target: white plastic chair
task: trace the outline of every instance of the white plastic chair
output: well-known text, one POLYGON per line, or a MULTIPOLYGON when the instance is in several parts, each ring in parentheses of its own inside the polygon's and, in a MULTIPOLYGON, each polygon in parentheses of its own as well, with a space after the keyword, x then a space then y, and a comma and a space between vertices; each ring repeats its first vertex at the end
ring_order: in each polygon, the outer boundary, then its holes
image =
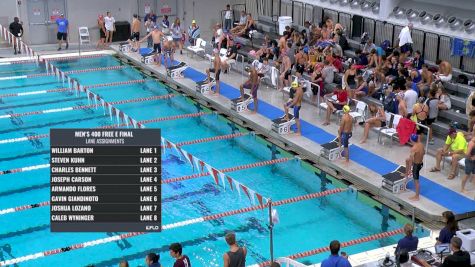
POLYGON ((366 112, 368 108, 368 106, 365 102, 361 101, 357 101, 356 107, 355 111, 353 111, 349 113, 351 117, 352 117, 354 122, 361 118, 364 123, 366 116, 366 112))
POLYGON ((191 52, 192 52, 192 56, 194 54, 199 54, 197 53, 203 52, 205 51, 204 47, 205 47, 207 42, 200 38, 197 38, 196 43, 194 46, 188 46, 186 49, 191 52))
MULTIPOLYGON (((389 125, 390 122, 392 117, 392 114, 388 112, 385 112, 385 114, 386 120, 385 118, 386 125, 389 125)), ((384 128, 387 128, 385 127, 374 127, 373 129, 379 133, 380 130, 384 128)), ((379 138, 378 141, 379 143, 379 138)))
POLYGON ((80 44, 89 44, 90 42, 90 37, 88 29, 88 27, 80 27, 78 28, 80 44))
MULTIPOLYGON (((458 162, 459 167, 460 167, 458 172, 457 172, 455 177, 459 177, 460 173, 460 169, 462 169, 462 171, 465 167, 465 159, 466 159, 465 157, 461 159, 458 162)), ((452 162, 452 157, 450 156, 444 156, 442 162, 442 169, 446 168, 445 167, 445 162, 448 162, 450 164, 451 160, 452 162)))
POLYGON ((381 129, 379 133, 378 140, 381 140, 381 135, 384 135, 391 139, 390 145, 392 146, 393 138, 395 136, 397 136, 397 132, 396 129, 399 122, 402 117, 401 115, 397 115, 395 114, 393 118, 392 125, 390 125, 388 126, 390 127, 381 129))

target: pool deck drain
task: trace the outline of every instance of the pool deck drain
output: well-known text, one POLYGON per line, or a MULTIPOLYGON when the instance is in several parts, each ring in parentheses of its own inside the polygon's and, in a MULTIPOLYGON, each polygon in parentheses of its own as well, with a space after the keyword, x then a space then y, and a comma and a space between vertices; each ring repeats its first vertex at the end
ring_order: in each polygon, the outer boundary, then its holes
MULTIPOLYGON (((140 67, 146 72, 154 76, 158 79, 196 99, 201 103, 212 107, 227 116, 234 122, 251 128, 259 134, 266 136, 269 140, 286 149, 294 152, 315 163, 317 167, 338 178, 344 179, 353 184, 359 189, 366 191, 379 201, 387 205, 391 208, 406 214, 414 213, 416 217, 424 221, 441 220, 441 214, 446 208, 422 196, 420 202, 413 202, 408 199, 415 193, 410 191, 395 195, 381 188, 382 180, 382 175, 352 161, 347 167, 340 161, 331 162, 320 157, 321 146, 313 141, 304 137, 292 135, 279 135, 271 130, 271 120, 259 114, 252 114, 248 112, 238 113, 230 109, 230 101, 225 97, 196 93, 196 82, 186 78, 173 80, 167 76, 165 68, 141 63, 140 56, 135 53, 120 53, 117 46, 110 47, 117 51, 120 58, 140 67)), ((376 142, 374 136, 366 145, 360 146, 365 149, 396 163, 402 165, 409 152, 409 147, 392 146, 389 154, 387 146, 376 146, 371 143, 376 142)), ((284 102, 281 92, 261 86, 259 90, 259 99, 277 107, 282 107, 284 102)), ((443 185, 453 191, 457 191, 460 181, 446 181, 444 174, 429 174, 428 170, 434 163, 434 158, 428 155, 427 166, 422 174, 443 185)), ((174 59, 186 62, 189 66, 203 73, 209 65, 209 61, 196 57, 192 58, 176 54, 174 59)), ((305 102, 301 114, 302 119, 320 128, 321 119, 314 108, 305 102)), ((242 75, 230 72, 231 74, 221 74, 221 81, 238 89, 243 80, 242 75)), ((357 142, 361 136, 362 130, 357 126, 354 131, 352 142, 357 142)), ((329 127, 323 129, 333 133, 337 133, 337 125, 334 123, 329 127)), ((475 194, 475 189, 470 188, 469 194, 465 197, 475 194)), ((461 215, 468 217, 473 216, 473 213, 461 215)))

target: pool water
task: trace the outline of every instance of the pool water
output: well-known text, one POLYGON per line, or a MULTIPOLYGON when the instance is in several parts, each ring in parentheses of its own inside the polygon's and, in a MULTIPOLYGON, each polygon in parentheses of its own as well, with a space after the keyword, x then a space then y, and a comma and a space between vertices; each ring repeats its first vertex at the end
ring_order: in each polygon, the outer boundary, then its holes
MULTIPOLYGON (((228 249, 223 236, 229 231, 236 231, 239 242, 248 248, 247 265, 270 260, 269 245, 268 210, 260 210, 196 224, 59 254, 20 263, 19 266, 116 266, 121 259, 127 259, 131 266, 144 266, 144 256, 151 251, 160 253, 162 266, 172 266, 173 261, 168 252, 168 244, 179 241, 184 247, 184 253, 190 257, 193 266, 222 266, 222 254, 228 249)), ((279 257, 329 245, 330 240, 346 241, 401 227, 408 220, 397 213, 359 193, 347 191, 321 198, 276 207, 281 221, 274 227, 274 256, 279 257)), ((226 174, 262 195, 275 201, 334 188, 347 186, 302 161, 251 133, 237 138, 183 146, 183 149, 214 167, 219 169, 284 157, 293 159, 283 163, 231 172, 226 174)), ((177 96, 170 99, 148 101, 115 106, 137 121, 204 111, 207 115, 146 124, 146 128, 162 128, 162 136, 174 143, 233 133, 247 131, 174 91, 177 96)), ((119 233, 51 233, 49 227, 49 207, 42 207, 0 216, 0 261, 115 235, 119 233)), ((168 224, 253 205, 246 195, 214 184, 211 175, 194 179, 162 185, 162 224, 168 224)), ((116 124, 100 107, 65 112, 0 119, 0 140, 50 133, 49 128, 92 128, 116 124)), ((91 89, 109 102, 158 95, 165 95, 173 91, 164 85, 146 76, 131 66, 118 70, 91 72, 70 75, 84 85, 90 85, 147 78, 145 83, 91 89)), ((34 170, 0 176, 0 210, 49 200, 49 168, 34 170)), ((88 105, 88 99, 83 93, 79 95, 74 92, 60 92, 37 95, 3 98, 0 103, 0 115, 64 107, 88 105)), ((0 171, 49 163, 49 138, 0 145, 0 171)), ((52 76, 7 80, 0 82, 0 94, 24 92, 65 87, 52 76)), ((162 180, 197 173, 187 161, 171 150, 166 150, 162 164, 162 180)), ((56 66, 65 71, 122 65, 120 61, 110 55, 105 57, 53 62, 56 66)), ((0 73, 10 71, 9 76, 47 72, 35 64, 0 65, 0 73)), ((396 243, 401 235, 345 248, 346 253, 352 254, 396 243)), ((320 254, 299 260, 308 263, 317 263, 329 255, 320 254)), ((423 236, 429 234, 423 230, 417 234, 423 236)))

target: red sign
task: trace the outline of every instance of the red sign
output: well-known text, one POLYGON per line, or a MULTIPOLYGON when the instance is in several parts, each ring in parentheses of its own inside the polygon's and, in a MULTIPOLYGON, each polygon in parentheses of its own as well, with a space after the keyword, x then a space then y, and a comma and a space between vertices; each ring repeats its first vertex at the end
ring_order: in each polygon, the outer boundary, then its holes
POLYGON ((61 17, 58 15, 53 15, 51 16, 50 17, 50 21, 55 21, 59 18, 61 17))
POLYGON ((165 4, 165 6, 164 4, 160 10, 160 13, 163 14, 171 14, 171 10, 172 10, 170 6, 169 8, 169 6, 165 4))
POLYGON ((161 11, 162 14, 170 14, 172 9, 169 7, 165 8, 162 8, 161 11))

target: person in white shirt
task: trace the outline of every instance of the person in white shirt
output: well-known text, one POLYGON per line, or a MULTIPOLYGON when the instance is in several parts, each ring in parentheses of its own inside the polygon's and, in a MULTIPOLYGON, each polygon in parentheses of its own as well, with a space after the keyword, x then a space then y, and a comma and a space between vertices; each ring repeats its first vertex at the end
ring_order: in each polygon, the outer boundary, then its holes
POLYGON ((406 102, 407 108, 407 112, 409 117, 411 116, 413 111, 413 107, 416 103, 418 99, 418 95, 417 92, 412 89, 412 82, 408 81, 407 83, 406 81, 406 90, 404 93, 404 101, 406 102))
POLYGON ((225 14, 224 18, 225 18, 224 29, 227 33, 232 27, 232 11, 230 10, 230 6, 228 3, 226 6, 225 14))
POLYGON ((411 23, 410 22, 407 26, 402 29, 399 35, 399 46, 400 48, 402 53, 409 51, 412 53, 412 45, 413 43, 411 35, 411 31, 413 28, 413 24, 411 23))
POLYGON ((106 43, 109 43, 109 45, 112 41, 113 33, 115 30, 115 20, 113 16, 112 18, 111 12, 107 12, 106 15, 105 19, 104 17, 105 22, 106 36, 106 43))

